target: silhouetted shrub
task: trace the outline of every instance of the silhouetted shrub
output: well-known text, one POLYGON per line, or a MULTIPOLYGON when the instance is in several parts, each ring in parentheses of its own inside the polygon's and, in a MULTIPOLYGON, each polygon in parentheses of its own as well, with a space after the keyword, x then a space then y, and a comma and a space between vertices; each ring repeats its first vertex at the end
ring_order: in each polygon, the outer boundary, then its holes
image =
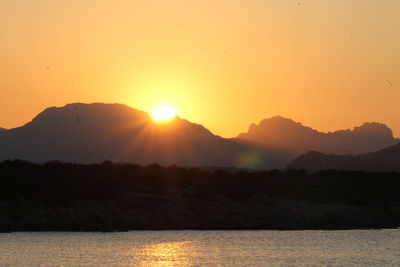
POLYGON ((87 165, 57 162, 49 162, 42 165, 33 164, 25 161, 16 160, 0 162, 0 199, 6 200, 15 199, 33 199, 57 205, 74 200, 104 200, 118 198, 124 192, 136 192, 159 193, 172 189, 197 191, 204 195, 220 194, 238 201, 262 194, 278 198, 306 200, 321 203, 344 203, 362 205, 400 200, 398 189, 400 185, 400 173, 371 173, 355 171, 338 171, 332 170, 322 171, 311 174, 301 170, 272 171, 258 172, 239 171, 235 173, 231 173, 224 170, 208 171, 197 168, 184 168, 176 166, 165 167, 155 164, 148 166, 143 166, 106 161, 100 164, 87 165))

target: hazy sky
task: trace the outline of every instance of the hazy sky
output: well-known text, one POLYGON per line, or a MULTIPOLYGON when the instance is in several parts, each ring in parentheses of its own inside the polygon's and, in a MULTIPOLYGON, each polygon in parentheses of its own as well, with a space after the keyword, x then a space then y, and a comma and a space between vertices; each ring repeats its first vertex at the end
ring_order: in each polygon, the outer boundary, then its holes
POLYGON ((230 138, 247 129, 249 124, 279 114, 324 131, 353 127, 365 121, 377 121, 387 123, 400 137, 400 0, 394 0, 197 0, 5 0, 0 0, 0 126, 8 128, 23 125, 48 106, 59 106, 72 102, 113 102, 124 103, 136 108, 149 111, 158 103, 170 103, 177 109, 180 116, 205 126, 217 134, 230 138))

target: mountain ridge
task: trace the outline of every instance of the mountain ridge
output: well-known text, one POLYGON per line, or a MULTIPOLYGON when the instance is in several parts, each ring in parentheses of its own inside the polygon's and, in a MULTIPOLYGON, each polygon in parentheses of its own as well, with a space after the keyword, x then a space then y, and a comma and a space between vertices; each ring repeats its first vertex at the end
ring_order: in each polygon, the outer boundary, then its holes
POLYGON ((320 152, 312 151, 300 156, 289 164, 286 168, 293 169, 304 169, 310 171, 315 171, 331 169, 340 170, 369 171, 367 172, 400 172, 400 141, 399 143, 377 151, 363 154, 353 155, 339 155, 325 154, 320 152))
MULTIPOLYGON (((279 138, 272 138, 266 142, 269 132, 261 131, 261 138, 247 138, 241 134, 235 138, 224 138, 213 133, 202 125, 191 122, 178 116, 167 123, 155 123, 148 113, 122 104, 86 103, 73 103, 60 107, 48 107, 23 126, 6 130, 0 131, 0 160, 17 158, 38 163, 55 160, 84 163, 97 163, 107 160, 143 164, 152 164, 209 167, 226 167, 260 169, 277 169, 286 167, 295 158, 312 150, 324 151, 324 149, 337 146, 338 141, 330 142, 326 145, 319 139, 339 135, 344 140, 350 136, 350 140, 360 146, 366 143, 380 149, 395 141, 391 129, 380 123, 366 123, 351 130, 339 130, 332 133, 323 133, 294 121, 280 116, 262 120, 259 125, 253 124, 249 126, 249 132, 257 131, 262 126, 267 125, 279 138), (310 139, 310 135, 312 140, 320 141, 312 145, 308 144, 303 139, 310 139)), ((364 152, 353 148, 356 154, 364 152)), ((344 154, 350 151, 338 151, 344 154)), ((369 147, 368 152, 373 150, 369 147)))
POLYGON ((203 126, 178 117, 167 123, 155 123, 147 113, 121 104, 109 104, 97 103, 89 104, 75 103, 59 107, 51 107, 44 110, 23 126, 5 131, 0 136, 0 160, 17 158, 35 162, 43 162, 55 160, 71 162, 96 163, 107 160, 136 163, 143 165, 157 163, 164 165, 174 164, 188 166, 227 167, 280 168, 286 165, 286 160, 280 159, 278 155, 274 155, 263 149, 220 137, 214 134, 203 126))
POLYGON ((313 150, 333 154, 353 154, 364 153, 374 151, 394 144, 400 140, 394 137, 391 129, 384 124, 375 122, 366 122, 359 126, 354 127, 353 129, 341 130, 330 132, 322 132, 287 118, 280 116, 276 116, 271 118, 261 120, 259 124, 251 124, 247 132, 239 134, 235 139, 242 140, 249 140, 274 147, 295 157, 313 150))

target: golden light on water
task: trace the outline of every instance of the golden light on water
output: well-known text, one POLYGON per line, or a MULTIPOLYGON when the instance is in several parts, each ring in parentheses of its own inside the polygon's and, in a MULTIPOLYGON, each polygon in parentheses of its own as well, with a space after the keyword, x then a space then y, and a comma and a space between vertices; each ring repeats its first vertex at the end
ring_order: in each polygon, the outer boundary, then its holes
POLYGON ((191 262, 195 253, 195 249, 192 243, 187 241, 183 241, 179 242, 166 242, 146 245, 140 252, 139 255, 132 263, 133 265, 140 266, 192 266, 194 262, 191 262))
POLYGON ((153 119, 154 120, 158 122, 163 122, 168 121, 172 119, 176 116, 177 113, 173 106, 166 104, 165 104, 157 106, 152 112, 151 115, 153 119))

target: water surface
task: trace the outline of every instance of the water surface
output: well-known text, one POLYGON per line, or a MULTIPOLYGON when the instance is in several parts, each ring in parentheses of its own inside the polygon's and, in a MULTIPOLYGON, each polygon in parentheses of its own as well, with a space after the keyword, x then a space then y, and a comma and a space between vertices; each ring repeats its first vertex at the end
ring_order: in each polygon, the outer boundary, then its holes
POLYGON ((351 230, 347 231, 136 231, 116 233, 42 232, 0 233, 0 258, 1 266, 36 266, 40 265, 61 266, 210 266, 315 266, 323 265, 362 266, 400 266, 400 230, 351 230))

